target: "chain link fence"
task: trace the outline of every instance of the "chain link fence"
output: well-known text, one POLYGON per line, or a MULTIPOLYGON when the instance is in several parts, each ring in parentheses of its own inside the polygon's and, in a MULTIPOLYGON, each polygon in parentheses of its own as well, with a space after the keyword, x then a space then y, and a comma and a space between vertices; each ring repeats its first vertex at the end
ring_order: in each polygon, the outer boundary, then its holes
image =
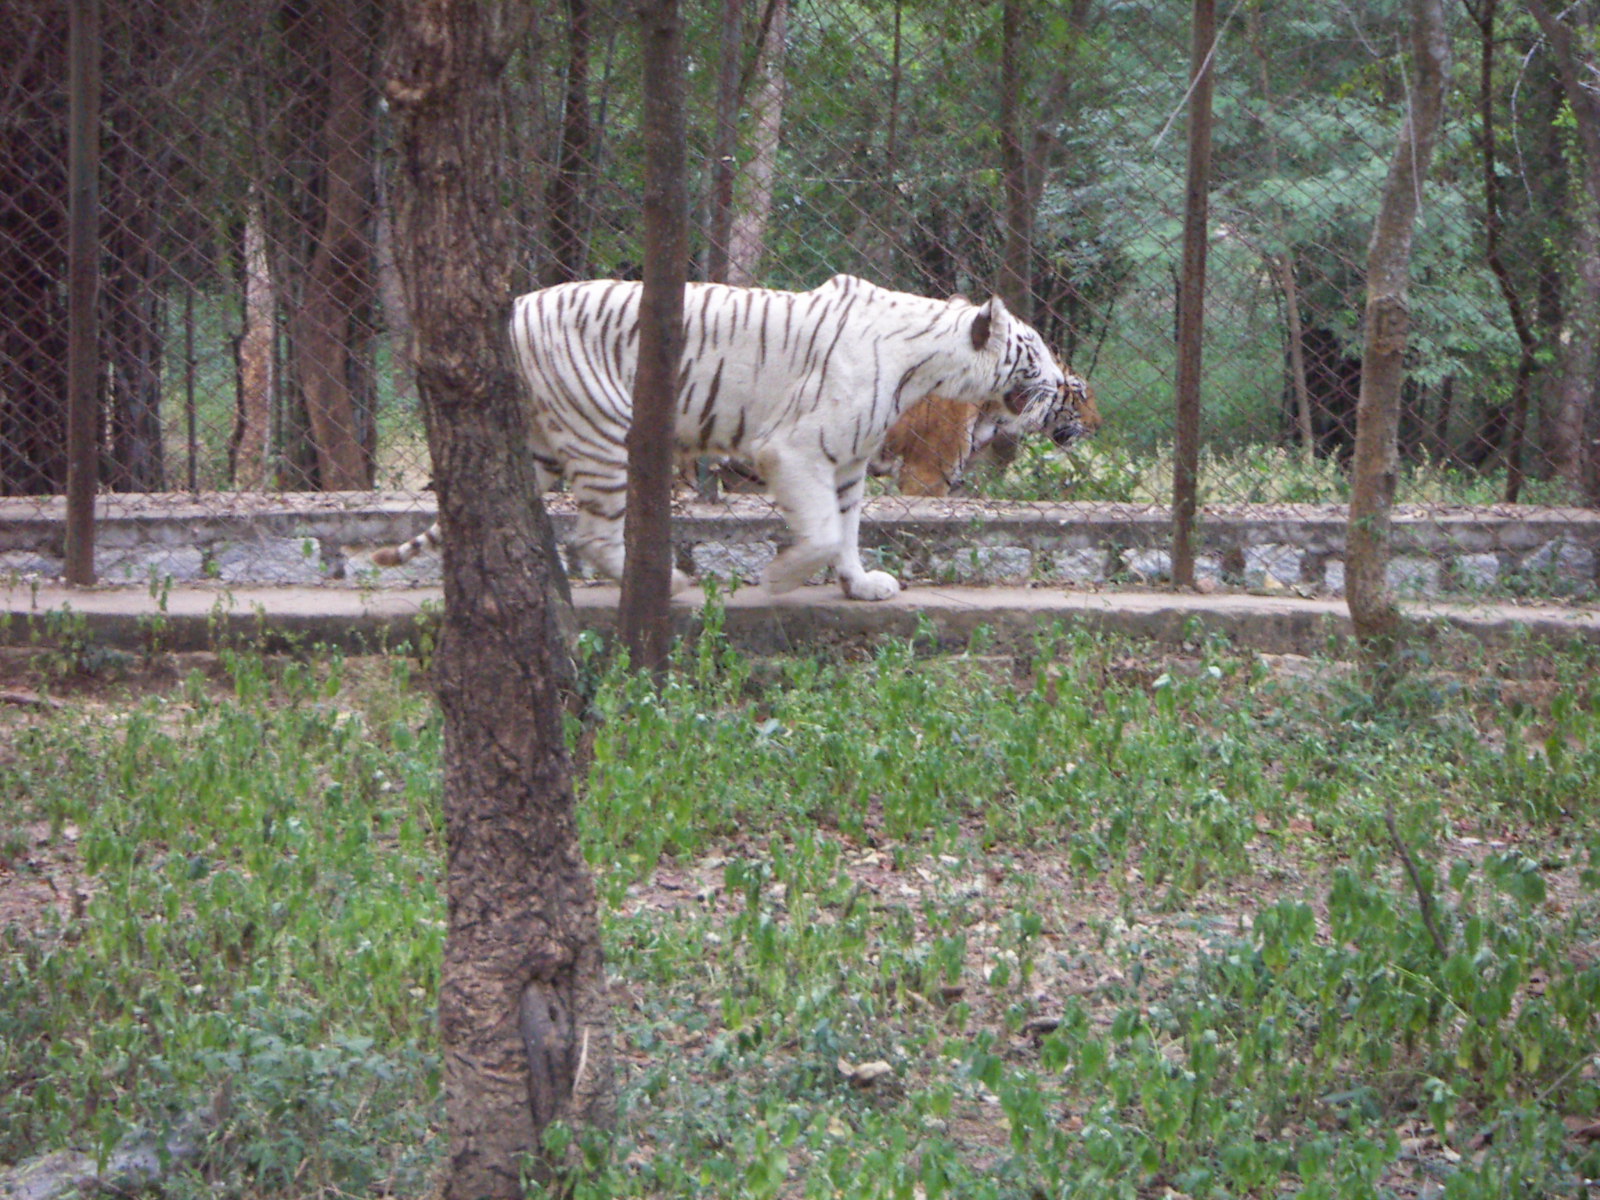
MULTIPOLYGON (((843 271, 917 294, 985 296, 998 287, 1094 389, 1105 424, 1096 438, 1063 451, 1044 441, 964 457, 960 442, 907 452, 898 472, 875 482, 869 517, 881 555, 924 575, 963 575, 968 559, 934 561, 912 544, 925 522, 1034 521, 987 547, 1028 550, 999 573, 1083 582, 1162 571, 1059 532, 1100 518, 1123 549, 1158 546, 1172 495, 1176 308, 1181 241, 1190 27, 1187 7, 1144 0, 1066 0, 1048 5, 826 0, 711 0, 687 4, 692 276, 803 290, 843 271)), ((126 509, 218 513, 294 505, 426 511, 429 473, 388 215, 392 140, 382 95, 385 9, 374 0, 127 0, 107 8, 101 33, 99 487, 126 509)), ((1365 248, 1406 97, 1405 8, 1391 4, 1240 0, 1219 13, 1199 481, 1202 521, 1330 516, 1345 501, 1359 380, 1365 248)), ((1467 545, 1492 584, 1537 551, 1592 586, 1597 419, 1594 302, 1600 250, 1578 195, 1579 150, 1553 61, 1529 18, 1512 12, 1487 29, 1464 9, 1453 13, 1459 71, 1415 250, 1411 366, 1405 393, 1399 501, 1413 522, 1439 531, 1473 510, 1555 531, 1545 540, 1467 545)), ((517 187, 507 200, 520 229, 527 287, 584 277, 638 277, 642 168, 637 34, 626 2, 569 0, 539 7, 510 66, 517 187)), ((0 494, 45 513, 66 484, 68 7, 0 0, 12 47, 0 76, 0 494)), ((748 523, 755 551, 722 570, 753 571, 770 534, 770 511, 703 467, 683 511, 748 523)), ((1212 557, 1221 575, 1262 574, 1238 546, 1212 557)), ((1338 558, 1326 543, 1286 571, 1292 583, 1338 558)))

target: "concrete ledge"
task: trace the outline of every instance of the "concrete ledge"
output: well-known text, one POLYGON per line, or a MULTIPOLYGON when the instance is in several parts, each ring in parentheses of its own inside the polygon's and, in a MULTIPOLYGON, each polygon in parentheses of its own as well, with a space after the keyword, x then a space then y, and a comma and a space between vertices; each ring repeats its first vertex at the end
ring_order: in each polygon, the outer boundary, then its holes
MULTIPOLYGON (((424 555, 395 571, 371 568, 369 551, 410 538, 435 519, 432 496, 400 493, 210 494, 107 494, 97 500, 96 561, 103 581, 132 584, 167 578, 178 584, 216 580, 235 586, 297 584, 363 588, 438 584, 439 559, 424 555)), ((861 535, 867 556, 904 578, 925 584, 1036 585, 1160 584, 1169 574, 1170 516, 1167 506, 1072 502, 1005 503, 968 498, 924 499, 887 495, 868 500, 861 535)), ((1502 594, 1589 597, 1600 593, 1600 511, 1503 506, 1468 509, 1401 507, 1394 513, 1391 584, 1405 597, 1502 594)), ((1213 587, 1274 586, 1342 595, 1346 513, 1339 505, 1209 505, 1198 515, 1197 570, 1213 587)), ((788 536, 774 506, 762 495, 731 495, 714 504, 680 496, 673 505, 673 534, 679 567, 752 581, 788 536)), ((65 503, 58 497, 0 499, 0 577, 51 579, 60 576, 65 503)), ((572 498, 553 494, 546 501, 559 537, 571 532, 572 498)))
MULTIPOLYGON (((1056 623, 1178 646, 1206 635, 1222 635, 1241 648, 1265 653, 1340 654, 1347 652, 1351 626, 1343 602, 1295 597, 1151 592, 1093 592, 987 586, 914 588, 879 604, 847 601, 832 587, 812 587, 777 598, 756 587, 726 597, 725 629, 733 644, 753 654, 867 648, 886 639, 931 635, 930 648, 963 649, 981 626, 989 630, 995 649, 1024 651, 1038 633, 1056 623)), ((300 587, 219 589, 203 587, 173 588, 158 600, 145 588, 74 589, 43 584, 0 589, 0 643, 18 646, 71 642, 122 649, 201 650, 242 643, 273 649, 322 644, 375 651, 414 639, 437 619, 437 589, 396 592, 300 587)), ((1406 620, 1419 638, 1434 639, 1454 630, 1490 650, 1528 639, 1600 645, 1600 614, 1588 608, 1433 603, 1405 606, 1406 620)), ((608 630, 615 627, 617 588, 581 585, 573 590, 578 619, 585 628, 608 630)), ((696 596, 673 603, 675 628, 682 635, 697 631, 702 600, 696 596)))

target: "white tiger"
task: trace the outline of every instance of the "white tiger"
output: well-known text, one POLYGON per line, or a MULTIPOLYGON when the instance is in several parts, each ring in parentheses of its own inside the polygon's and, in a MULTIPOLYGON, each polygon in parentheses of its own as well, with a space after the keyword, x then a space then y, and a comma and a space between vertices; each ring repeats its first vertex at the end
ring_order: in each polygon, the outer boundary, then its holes
MULTIPOLYGON (((901 590, 893 575, 863 567, 857 539, 867 467, 899 414, 932 392, 976 406, 1000 428, 1020 435, 1044 430, 1062 444, 1085 432, 1066 375, 1036 331, 1011 315, 997 296, 981 306, 959 299, 941 302, 889 290, 842 274, 807 293, 690 283, 684 299, 685 338, 675 406, 679 455, 725 454, 750 462, 766 482, 795 537, 764 574, 771 592, 789 591, 829 564, 848 598, 881 601, 901 590)), ((625 443, 636 373, 640 284, 619 280, 560 284, 517 299, 510 328, 530 408, 532 444, 542 490, 565 477, 577 502, 575 547, 584 559, 614 580, 622 577, 627 469, 625 443)), ((437 524, 416 539, 373 555, 378 565, 395 565, 440 542, 437 524)), ((675 570, 674 592, 692 582, 675 570)))

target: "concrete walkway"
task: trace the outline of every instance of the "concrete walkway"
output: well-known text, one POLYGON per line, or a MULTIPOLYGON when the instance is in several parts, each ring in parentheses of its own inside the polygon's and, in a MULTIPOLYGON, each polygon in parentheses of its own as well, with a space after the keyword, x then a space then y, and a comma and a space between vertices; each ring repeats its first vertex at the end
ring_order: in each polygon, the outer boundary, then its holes
MULTIPOLYGON (((1173 592, 1071 591, 1058 588, 918 587, 878 604, 847 601, 830 585, 773 597, 760 588, 745 588, 726 598, 725 628, 733 643, 753 653, 849 647, 930 632, 944 648, 964 647, 979 626, 991 629, 995 648, 1026 645, 1037 631, 1057 622, 1178 645, 1209 633, 1225 635, 1238 647, 1267 653, 1340 654, 1351 629, 1344 601, 1283 595, 1191 594, 1173 592)), ((209 649, 224 641, 247 640, 273 647, 327 643, 354 649, 375 649, 411 638, 442 598, 438 589, 360 591, 345 588, 180 586, 158 600, 146 588, 112 587, 81 589, 52 585, 0 587, 0 644, 23 645, 78 636, 93 644, 131 650, 157 645, 170 650, 209 649)), ((1490 648, 1518 639, 1600 644, 1600 610, 1542 604, 1430 603, 1404 605, 1406 620, 1427 638, 1451 629, 1490 648)), ((614 624, 618 593, 613 586, 577 586, 573 597, 581 625, 605 630, 614 624)), ((674 603, 675 622, 684 633, 697 627, 702 598, 695 593, 674 603)))

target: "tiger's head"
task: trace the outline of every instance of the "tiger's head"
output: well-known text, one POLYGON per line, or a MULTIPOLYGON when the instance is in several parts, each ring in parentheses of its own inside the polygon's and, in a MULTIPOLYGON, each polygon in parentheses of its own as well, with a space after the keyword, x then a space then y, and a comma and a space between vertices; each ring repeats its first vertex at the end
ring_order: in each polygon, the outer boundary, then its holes
POLYGON ((1089 383, 1081 377, 1063 370, 1036 330, 1011 315, 998 295, 978 309, 971 326, 974 349, 998 348, 999 354, 997 386, 998 404, 985 406, 998 431, 1015 436, 1043 433, 1061 448, 1095 432, 1102 422, 1089 383))
POLYGON ((1047 435, 1059 448, 1067 448, 1082 438, 1092 436, 1101 426, 1101 417, 1097 408, 1092 387, 1087 380, 1069 371, 1056 401, 1038 414, 1039 423, 1032 428, 1047 435))

